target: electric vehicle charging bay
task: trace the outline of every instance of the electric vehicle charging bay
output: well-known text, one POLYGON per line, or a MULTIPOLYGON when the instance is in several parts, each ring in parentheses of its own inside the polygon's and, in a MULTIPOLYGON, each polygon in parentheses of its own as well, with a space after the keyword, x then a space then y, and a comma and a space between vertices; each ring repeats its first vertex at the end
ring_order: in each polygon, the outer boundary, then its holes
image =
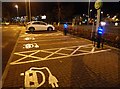
MULTIPOLYGON (((25 87, 36 87, 36 89, 39 87, 51 87, 53 88, 68 85, 66 86, 71 86, 70 79, 71 74, 77 79, 78 78, 77 82, 79 80, 80 76, 76 77, 74 75, 74 73, 71 73, 73 71, 74 72, 81 75, 83 74, 78 72, 81 70, 81 69, 85 71, 84 77, 88 78, 89 77, 93 76, 95 75, 90 75, 86 72, 88 72, 88 69, 82 64, 79 65, 81 66, 77 69, 76 69, 78 65, 81 60, 82 57, 82 56, 86 55, 90 56, 89 55, 106 52, 112 50, 110 49, 98 50, 91 45, 93 44, 87 44, 89 45, 74 46, 58 48, 48 49, 40 50, 36 50, 20 52, 15 52, 13 57, 14 61, 10 62, 10 69, 13 70, 17 68, 17 69, 21 69, 16 73, 12 73, 13 76, 16 76, 17 73, 17 77, 13 78, 15 79, 20 82, 20 83, 13 85, 12 82, 10 86, 18 86, 18 84, 21 89, 25 87), (71 71, 71 67, 74 67, 74 65, 76 70, 72 69, 71 71), (77 59, 79 55, 81 58, 79 59, 77 59), (40 56, 43 54, 44 54, 44 56, 40 56), (75 66, 73 63, 73 62, 75 62, 75 66), (76 64, 77 61, 78 64, 76 64), (66 69, 64 69, 65 67, 66 69), (67 71, 65 70, 67 69, 67 71), (67 82, 66 80, 67 78, 67 82), (18 59, 15 59, 16 58, 18 59), (21 84, 23 85, 20 85, 21 84)), ((89 83, 92 83, 92 81, 97 81, 90 78, 88 79, 89 83)), ((74 78, 72 81, 74 80, 74 82, 75 82, 74 78)), ((9 77, 8 75, 7 77, 9 77)))
MULTIPOLYGON (((11 61, 9 63, 9 69, 6 75, 4 82, 4 87, 19 87, 20 89, 24 89, 24 87, 34 87, 35 89, 43 87, 53 87, 51 88, 60 87, 86 87, 103 86, 108 85, 111 81, 116 83, 116 81, 112 81, 112 79, 116 79, 117 77, 117 70, 116 66, 112 66, 114 65, 117 65, 116 57, 115 55, 114 60, 110 59, 114 56, 112 55, 111 54, 111 50, 110 48, 106 46, 102 49, 99 49, 95 47, 94 48, 90 41, 89 43, 91 44, 83 44, 79 45, 77 41, 73 40, 73 42, 76 42, 76 45, 69 44, 69 41, 68 44, 69 46, 66 45, 67 43, 64 44, 67 46, 62 46, 62 43, 60 39, 60 46, 62 47, 56 47, 52 46, 49 44, 47 44, 51 46, 44 46, 35 40, 37 39, 41 39, 46 41, 48 40, 44 38, 50 35, 49 34, 38 36, 31 34, 34 36, 30 38, 27 37, 26 39, 25 35, 21 35, 19 39, 18 40, 16 48, 11 57, 11 61), (112 74, 108 78, 107 74, 108 72, 112 72, 112 74), (99 74, 102 73, 101 75, 102 77, 98 77, 100 76, 96 74, 99 72, 99 74), (105 81, 103 77, 104 77, 105 77, 107 82, 105 82, 105 81), (22 39, 22 43, 20 43, 21 38, 22 39), (108 65, 110 67, 108 71, 108 65), (107 66, 104 64, 105 63, 107 63, 107 66), (105 56, 108 55, 112 57, 105 56), (27 46, 24 45, 27 44, 27 46), (99 78, 99 83, 98 81, 99 78)), ((53 40, 55 40, 55 36, 58 42, 58 38, 60 37, 61 40, 62 36, 64 38, 62 34, 53 35, 53 32, 52 34, 53 40), (60 36, 57 38, 56 36, 60 36)), ((79 43, 86 42, 86 40, 81 39, 79 43)), ((49 43, 51 39, 48 39, 49 43)))

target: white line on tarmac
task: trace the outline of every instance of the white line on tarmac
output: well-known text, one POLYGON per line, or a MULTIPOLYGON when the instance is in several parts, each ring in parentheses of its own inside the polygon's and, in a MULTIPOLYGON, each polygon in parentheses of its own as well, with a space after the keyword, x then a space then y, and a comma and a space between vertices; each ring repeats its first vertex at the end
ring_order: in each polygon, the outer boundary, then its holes
POLYGON ((93 50, 92 48, 91 52, 92 54, 95 50, 95 47, 93 47, 93 50))
MULTIPOLYGON (((51 53, 51 54, 44 58, 32 56, 33 55, 41 51, 42 50, 36 50, 24 52, 14 53, 14 54, 22 56, 24 56, 24 57, 19 59, 15 61, 10 63, 11 64, 13 64, 17 62, 22 63, 18 61, 20 61, 23 60, 28 57, 39 59, 39 62, 41 60, 45 60, 49 57, 55 54, 60 51, 60 50, 65 49, 76 47, 79 47, 77 46, 72 46, 70 47, 66 47, 60 48, 46 49, 46 51, 53 50, 58 50, 56 51, 51 53), (31 53, 29 52, 33 52, 33 53, 29 55, 21 54, 19 53, 31 53)), ((80 46, 81 47, 83 47, 91 45, 92 44, 89 44, 80 46)), ((66 56, 67 56, 69 55, 64 55, 66 56)), ((64 54, 61 55, 63 56, 64 54)), ((35 59, 34 61, 36 61, 35 59)))
MULTIPOLYGON (((49 53, 54 53, 52 52, 43 50, 39 50, 42 52, 49 53)), ((63 55, 68 55, 70 54, 60 53, 56 53, 54 54, 63 55)))
POLYGON ((9 27, 5 27, 3 28, 7 28, 9 27))
POLYGON ((77 51, 84 52, 91 52, 89 51, 83 50, 79 50, 77 51))
POLYGON ((76 52, 82 47, 80 46, 69 55, 72 55, 76 52))
POLYGON ((31 62, 35 62, 40 61, 49 60, 63 58, 74 56, 77 56, 90 54, 97 53, 101 52, 110 51, 111 49, 96 51, 93 51, 93 47, 92 49, 93 45, 92 47, 91 44, 86 44, 88 45, 74 46, 69 47, 57 48, 50 49, 38 50, 29 51, 14 53, 15 54, 21 56, 22 56, 24 57, 10 63, 12 65, 18 64, 22 64, 31 62), (91 46, 92 52, 90 51, 83 50, 85 53, 73 54, 78 51, 82 51, 82 50, 78 50, 82 47, 86 47, 87 46, 91 46), (34 56, 32 56, 38 53, 41 52, 51 53, 51 54, 43 58, 34 56), (71 54, 59 53, 57 53, 63 49, 67 50, 68 49, 73 50, 71 48, 75 48, 73 47, 77 47, 75 50, 73 49, 74 50, 71 54), (20 61, 25 59, 26 58, 28 57, 35 58, 36 60, 25 61, 21 62, 20 61), (50 57, 55 54, 60 54, 60 56, 56 57, 50 57), (24 54, 20 54, 23 53, 30 53, 31 51, 32 53, 28 55, 24 54), (52 52, 50 51, 53 50, 58 50, 54 52, 52 52))
POLYGON ((56 53, 62 50, 62 48, 60 48, 60 49, 47 56, 43 59, 45 60, 56 53))
MULTIPOLYGON (((67 47, 60 47, 63 49, 68 49, 71 48, 69 49, 77 47, 79 46, 69 46, 67 47)), ((93 44, 88 44, 86 45, 81 45, 81 47, 90 46, 93 44)), ((55 50, 60 48, 53 48, 51 49, 43 49, 46 50, 55 50)))
POLYGON ((20 28, 22 27, 18 27, 16 28, 20 28))
POLYGON ((20 37, 33 36, 37 37, 38 36, 43 36, 41 37, 46 36, 58 36, 63 34, 61 33, 56 33, 58 34, 54 33, 50 33, 52 34, 35 34, 37 35, 31 34, 25 34, 20 36, 20 37))
POLYGON ((49 45, 60 44, 60 45, 63 44, 69 44, 73 43, 74 44, 78 43, 82 43, 86 41, 72 41, 66 42, 68 41, 64 42, 60 42, 47 44, 46 43, 42 44, 39 45, 44 46, 48 45, 47 46, 49 45))
MULTIPOLYGON (((59 38, 56 38, 56 39, 54 38, 54 39, 47 39, 47 40, 41 39, 39 40, 39 39, 38 40, 36 39, 36 40, 32 40, 32 42, 44 42, 44 41, 47 41, 48 42, 48 41, 71 41, 71 40, 74 40, 72 37, 71 39, 59 39, 59 38)), ((19 43, 22 43, 23 42, 24 43, 24 41, 21 42, 21 41, 19 43)), ((31 39, 33 39, 33 38, 30 39, 31 42, 31 39)), ((35 39, 35 38, 34 38, 35 39)))
POLYGON ((20 59, 15 61, 9 64, 12 64, 16 62, 20 61, 28 57, 31 57, 41 59, 40 57, 35 57, 31 56, 39 52, 40 50, 37 51, 29 55, 21 54, 15 53, 15 54, 23 56, 26 56, 22 58, 20 58, 20 59))
POLYGON ((10 28, 14 28, 16 27, 12 27, 10 28))
POLYGON ((10 63, 11 65, 22 64, 34 62, 43 61, 48 60, 59 59, 63 58, 72 57, 83 55, 87 55, 97 53, 109 51, 112 49, 106 49, 108 50, 104 50, 96 51, 92 53, 91 52, 87 53, 83 53, 72 55, 63 56, 57 57, 48 58, 44 60, 39 60, 39 59, 28 61, 20 62, 16 62, 18 63, 14 62, 10 63))

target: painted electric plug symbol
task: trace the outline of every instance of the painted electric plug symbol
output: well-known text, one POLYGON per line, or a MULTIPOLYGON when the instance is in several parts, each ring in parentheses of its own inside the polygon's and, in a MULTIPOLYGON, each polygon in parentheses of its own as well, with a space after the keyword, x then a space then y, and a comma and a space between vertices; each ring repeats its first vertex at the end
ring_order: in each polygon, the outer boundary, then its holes
MULTIPOLYGON (((30 87, 34 87, 36 89, 41 86, 45 83, 45 75, 42 71, 38 71, 41 70, 46 69, 49 74, 48 80, 49 82, 50 85, 51 83, 52 88, 59 87, 57 83, 58 83, 58 81, 56 77, 52 75, 52 74, 48 68, 46 67, 39 68, 33 67, 30 68, 30 69, 25 72, 25 78, 24 82, 25 88, 30 87), (41 83, 38 83, 38 80, 37 73, 40 73, 42 75, 42 79, 41 83)), ((24 73, 20 73, 22 74, 24 73)), ((22 76, 23 76, 24 75, 22 75, 22 76)))
POLYGON ((51 84, 53 88, 58 87, 57 81, 58 83, 58 81, 55 76, 51 75, 49 75, 49 84, 51 84))

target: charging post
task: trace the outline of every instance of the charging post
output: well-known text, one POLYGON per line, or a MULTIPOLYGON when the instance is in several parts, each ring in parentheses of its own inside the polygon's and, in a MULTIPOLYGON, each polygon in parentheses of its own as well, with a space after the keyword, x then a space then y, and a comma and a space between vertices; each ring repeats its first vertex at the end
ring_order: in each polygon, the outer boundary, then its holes
POLYGON ((97 37, 97 48, 100 48, 101 38, 102 34, 101 34, 103 30, 103 29, 99 27, 100 21, 100 13, 102 5, 102 0, 96 0, 95 4, 94 5, 94 6, 97 11, 97 18, 96 27, 96 31, 97 35, 96 33, 97 37))

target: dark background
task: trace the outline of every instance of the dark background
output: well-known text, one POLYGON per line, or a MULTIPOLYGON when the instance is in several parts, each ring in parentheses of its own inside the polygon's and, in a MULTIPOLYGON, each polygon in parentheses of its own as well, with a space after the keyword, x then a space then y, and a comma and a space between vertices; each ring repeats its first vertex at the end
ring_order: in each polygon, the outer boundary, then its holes
MULTIPOLYGON (((88 2, 61 2, 59 3, 61 10, 61 16, 63 15, 64 18, 72 18, 77 15, 87 14, 88 12, 88 2)), ((57 17, 58 13, 58 2, 31 2, 31 8, 32 16, 42 15, 46 14, 45 15, 53 16, 51 17, 57 17)), ((19 16, 24 16, 26 15, 25 2, 3 2, 2 5, 2 16, 5 17, 9 18, 14 17, 17 15, 17 12, 15 7, 13 7, 17 4, 19 8, 19 16)), ((110 14, 112 16, 120 14, 120 2, 103 2, 103 6, 101 10, 105 13, 102 15, 106 16, 106 14, 110 14)), ((96 13, 96 11, 94 7, 94 2, 91 2, 90 5, 90 9, 92 9, 93 10, 91 16, 94 17, 96 13)))

